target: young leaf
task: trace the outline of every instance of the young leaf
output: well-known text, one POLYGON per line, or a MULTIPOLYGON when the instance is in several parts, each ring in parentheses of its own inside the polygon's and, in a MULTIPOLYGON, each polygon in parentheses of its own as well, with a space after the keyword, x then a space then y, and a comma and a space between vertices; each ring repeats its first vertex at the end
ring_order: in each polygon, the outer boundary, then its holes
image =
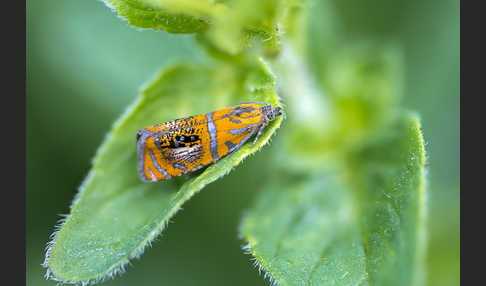
POLYGON ((136 131, 149 125, 187 116, 208 112, 243 101, 263 101, 275 105, 279 105, 274 87, 274 79, 263 63, 258 62, 254 65, 241 70, 233 66, 216 66, 215 68, 191 67, 184 65, 173 66, 158 76, 149 86, 145 88, 137 101, 114 126, 97 153, 91 170, 74 201, 69 215, 54 236, 46 255, 47 276, 66 283, 83 283, 96 282, 112 276, 123 269, 125 264, 131 259, 140 255, 144 249, 164 228, 168 222, 187 200, 206 185, 226 174, 246 157, 261 148, 280 125, 282 118, 278 118, 268 126, 253 148, 247 143, 233 154, 223 158, 190 179, 182 177, 154 183, 143 183, 138 176, 135 137, 136 131))
POLYGON ((397 49, 380 45, 362 45, 349 42, 340 46, 325 63, 320 66, 320 74, 312 73, 301 57, 290 49, 284 51, 286 61, 284 67, 283 83, 285 87, 284 92, 289 94, 289 103, 288 114, 292 116, 292 120, 289 124, 291 141, 299 157, 328 157, 330 153, 342 153, 357 146, 361 146, 368 138, 381 131, 395 113, 399 105, 402 81, 401 72, 402 68, 401 55, 397 49))
POLYGON ((267 50, 267 54, 277 54, 279 49, 281 32, 278 27, 285 15, 286 10, 291 6, 292 2, 276 0, 266 1, 254 0, 212 1, 190 0, 167 0, 163 1, 151 0, 103 0, 105 4, 135 27, 164 30, 170 33, 196 33, 201 35, 202 41, 208 48, 232 55, 235 55, 254 45, 255 40, 263 43, 267 50))
POLYGON ((195 1, 187 1, 186 9, 179 9, 180 6, 172 7, 169 0, 165 5, 158 1, 150 0, 135 1, 137 0, 103 0, 105 4, 120 16, 126 19, 133 26, 141 28, 149 28, 159 30, 164 30, 170 33, 194 33, 204 31, 208 25, 208 14, 203 12, 210 8, 208 3, 199 9, 190 13, 191 4, 195 4, 195 1))
POLYGON ((248 242, 247 250, 255 257, 257 265, 265 270, 268 276, 280 285, 421 285, 424 255, 425 212, 424 151, 423 141, 418 120, 412 116, 403 116, 392 124, 381 136, 374 139, 349 155, 347 167, 330 170, 315 170, 308 175, 302 174, 286 175, 288 182, 277 182, 264 188, 254 207, 249 211, 242 221, 241 234, 248 242))
POLYGON ((283 32, 278 28, 285 11, 291 3, 287 1, 275 0, 259 1, 261 0, 233 0, 227 5, 223 5, 217 9, 213 10, 212 19, 212 23, 204 37, 217 49, 223 52, 231 55, 235 55, 254 45, 256 40, 265 45, 268 54, 278 54, 280 43, 280 34, 283 32))

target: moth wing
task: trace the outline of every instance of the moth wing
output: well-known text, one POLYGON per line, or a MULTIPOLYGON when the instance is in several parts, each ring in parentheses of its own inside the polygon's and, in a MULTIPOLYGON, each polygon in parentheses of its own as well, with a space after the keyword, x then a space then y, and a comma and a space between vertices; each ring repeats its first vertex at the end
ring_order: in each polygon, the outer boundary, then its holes
POLYGON ((237 150, 255 134, 264 121, 264 119, 258 105, 254 104, 245 104, 226 110, 223 112, 219 112, 214 116, 217 118, 214 122, 216 126, 217 134, 217 146, 219 157, 227 155, 237 150))
POLYGON ((154 136, 149 136, 145 138, 143 137, 139 138, 144 140, 138 140, 139 164, 139 174, 143 181, 150 182, 169 179, 175 176, 179 176, 196 170, 211 162, 203 163, 201 160, 204 154, 203 147, 199 144, 193 144, 192 146, 175 148, 159 148, 155 142, 154 136))
POLYGON ((163 159, 166 163, 167 168, 169 173, 173 176, 178 176, 192 172, 208 164, 204 163, 202 159, 204 155, 204 148, 199 144, 193 144, 192 146, 175 148, 170 149, 168 148, 162 152, 163 159))
POLYGON ((161 167, 160 156, 160 150, 157 148, 155 140, 156 134, 152 132, 145 129, 141 129, 137 134, 137 142, 138 164, 138 169, 139 175, 142 180, 146 182, 151 182, 170 178, 170 175, 161 167))

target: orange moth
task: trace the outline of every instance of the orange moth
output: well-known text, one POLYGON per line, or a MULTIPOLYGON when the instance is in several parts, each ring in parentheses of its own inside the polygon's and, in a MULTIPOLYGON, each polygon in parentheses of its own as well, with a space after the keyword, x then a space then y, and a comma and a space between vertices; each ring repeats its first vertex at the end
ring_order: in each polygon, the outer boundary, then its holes
POLYGON ((255 143, 268 123, 282 114, 282 109, 263 102, 247 102, 231 107, 203 114, 192 116, 150 126, 138 131, 136 135, 138 158, 138 169, 141 179, 146 182, 151 182, 168 179, 195 171, 218 160, 223 157, 237 150, 250 138, 256 134, 253 144, 255 143))

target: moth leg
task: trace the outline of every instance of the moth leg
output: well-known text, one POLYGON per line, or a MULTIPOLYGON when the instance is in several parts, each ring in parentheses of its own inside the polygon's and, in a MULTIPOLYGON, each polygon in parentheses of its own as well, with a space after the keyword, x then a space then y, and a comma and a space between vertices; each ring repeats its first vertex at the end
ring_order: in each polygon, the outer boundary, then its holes
POLYGON ((258 132, 251 146, 252 148, 255 145, 258 139, 261 135, 264 129, 268 124, 268 121, 265 120, 260 126, 258 130, 258 132))
POLYGON ((194 178, 193 173, 194 172, 190 172, 190 173, 185 174, 184 178, 186 182, 187 181, 190 180, 193 176, 194 178))

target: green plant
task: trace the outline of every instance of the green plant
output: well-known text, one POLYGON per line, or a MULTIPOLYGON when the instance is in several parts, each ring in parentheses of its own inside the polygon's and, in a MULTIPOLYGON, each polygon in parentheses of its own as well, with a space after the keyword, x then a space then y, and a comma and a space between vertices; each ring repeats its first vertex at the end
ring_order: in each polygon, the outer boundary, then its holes
POLYGON ((210 183, 222 177, 241 163, 244 158, 260 149, 275 135, 273 144, 262 149, 271 154, 273 176, 260 184, 259 196, 240 224, 240 235, 248 243, 244 248, 271 281, 283 285, 420 285, 423 281, 425 242, 425 151, 417 115, 400 109, 401 75, 400 50, 392 45, 373 42, 354 41, 339 36, 340 26, 331 13, 322 15, 319 22, 308 21, 316 5, 319 11, 333 11, 328 2, 235 0, 229 1, 205 1, 107 0, 106 4, 135 27, 161 29, 171 33, 191 33, 208 56, 206 63, 181 63, 167 68, 143 89, 139 98, 114 125, 95 157, 93 167, 72 204, 71 211, 54 234, 46 255, 47 276, 66 283, 95 283, 122 271, 129 260, 140 255, 187 200, 210 183), (283 106, 286 114, 270 124, 255 146, 248 144, 189 179, 177 178, 164 182, 149 184, 140 181, 136 168, 135 132, 145 126, 181 117, 215 110, 242 101, 262 101, 283 106))

